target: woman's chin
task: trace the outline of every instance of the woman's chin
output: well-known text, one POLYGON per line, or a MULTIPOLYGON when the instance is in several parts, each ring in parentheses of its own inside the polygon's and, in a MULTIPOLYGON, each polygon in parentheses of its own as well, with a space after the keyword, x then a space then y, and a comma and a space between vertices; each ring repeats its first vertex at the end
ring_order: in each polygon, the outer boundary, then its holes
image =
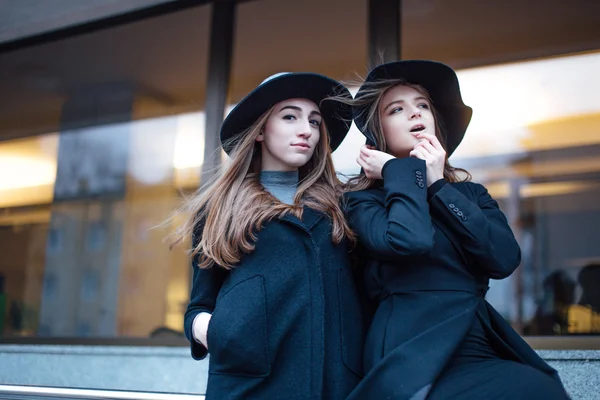
POLYGON ((307 154, 295 154, 291 156, 287 161, 286 159, 286 164, 293 168, 299 168, 303 166, 309 162, 312 156, 312 151, 311 154, 305 153, 307 154))
POLYGON ((405 158, 410 156, 410 153, 414 147, 405 149, 397 150, 390 150, 388 153, 392 155, 397 158, 405 158))

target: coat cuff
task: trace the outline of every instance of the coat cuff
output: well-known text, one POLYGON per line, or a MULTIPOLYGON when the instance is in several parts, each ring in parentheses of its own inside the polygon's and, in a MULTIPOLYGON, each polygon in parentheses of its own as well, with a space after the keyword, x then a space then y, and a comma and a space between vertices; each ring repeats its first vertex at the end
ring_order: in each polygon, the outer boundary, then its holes
POLYGON ((396 160, 397 160, 397 158, 393 158, 389 160, 383 165, 381 172, 382 177, 384 176, 384 172, 388 166, 396 160))
POLYGON ((208 352, 207 348, 204 345, 194 340, 190 342, 191 344, 191 350, 192 358, 195 360, 202 360, 207 356, 208 352))
POLYGON ((443 178, 438 180, 431 185, 430 185, 428 189, 428 193, 427 197, 428 201, 436 194, 441 189, 448 183, 443 178))
POLYGON ((412 157, 408 157, 406 158, 395 158, 390 160, 385 163, 382 169, 382 175, 384 183, 384 187, 397 187, 396 184, 404 185, 413 183, 421 190, 426 189, 426 170, 425 161, 412 157))

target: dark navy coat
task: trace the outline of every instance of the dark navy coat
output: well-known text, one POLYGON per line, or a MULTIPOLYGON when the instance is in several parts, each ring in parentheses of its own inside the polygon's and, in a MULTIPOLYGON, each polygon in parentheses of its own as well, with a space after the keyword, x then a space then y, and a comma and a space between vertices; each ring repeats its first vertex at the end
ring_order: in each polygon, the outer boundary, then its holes
POLYGON ((215 266, 208 269, 198 269, 196 259, 193 263, 193 283, 190 302, 185 313, 185 333, 191 343, 192 355, 196 360, 206 357, 206 348, 192 339, 192 321, 198 313, 204 311, 212 313, 207 336, 210 351, 207 399, 284 399, 289 400, 344 399, 359 382, 362 372, 362 351, 365 333, 363 318, 350 264, 349 247, 346 241, 336 246, 331 240, 331 220, 321 213, 305 207, 302 221, 291 215, 267 222, 259 232, 255 251, 245 256, 231 272, 215 266))
POLYGON ((492 345, 503 357, 529 365, 559 380, 557 373, 536 354, 484 298, 490 278, 501 279, 509 276, 520 264, 520 249, 503 213, 482 185, 468 182, 451 184, 440 180, 427 189, 425 162, 416 158, 392 159, 383 168, 383 182, 380 186, 346 195, 349 224, 358 234, 361 253, 366 262, 365 279, 367 291, 378 306, 366 339, 364 358, 366 376, 349 398, 354 399, 424 399, 473 324, 475 318, 480 318, 492 345))

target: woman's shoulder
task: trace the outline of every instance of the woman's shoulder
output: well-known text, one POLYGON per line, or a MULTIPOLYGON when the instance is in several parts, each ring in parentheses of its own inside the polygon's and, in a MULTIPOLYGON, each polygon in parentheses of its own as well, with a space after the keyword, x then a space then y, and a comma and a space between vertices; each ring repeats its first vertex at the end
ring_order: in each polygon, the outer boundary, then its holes
POLYGON ((356 191, 350 191, 343 194, 342 208, 345 214, 348 215, 358 212, 363 212, 364 207, 385 207, 385 192, 380 188, 375 187, 356 191))
POLYGON ((356 191, 351 191, 345 192, 343 196, 346 201, 353 200, 359 200, 378 199, 382 199, 385 195, 381 187, 374 187, 370 188, 356 191))

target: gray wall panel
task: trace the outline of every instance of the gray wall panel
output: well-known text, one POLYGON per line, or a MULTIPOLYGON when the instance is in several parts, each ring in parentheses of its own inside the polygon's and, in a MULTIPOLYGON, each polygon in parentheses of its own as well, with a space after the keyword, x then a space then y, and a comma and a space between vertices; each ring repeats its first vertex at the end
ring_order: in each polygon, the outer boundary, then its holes
POLYGON ((0 43, 7 42, 72 26, 150 7, 165 3, 173 2, 178 0, 54 0, 50 1, 30 0, 0 0, 0 43))

